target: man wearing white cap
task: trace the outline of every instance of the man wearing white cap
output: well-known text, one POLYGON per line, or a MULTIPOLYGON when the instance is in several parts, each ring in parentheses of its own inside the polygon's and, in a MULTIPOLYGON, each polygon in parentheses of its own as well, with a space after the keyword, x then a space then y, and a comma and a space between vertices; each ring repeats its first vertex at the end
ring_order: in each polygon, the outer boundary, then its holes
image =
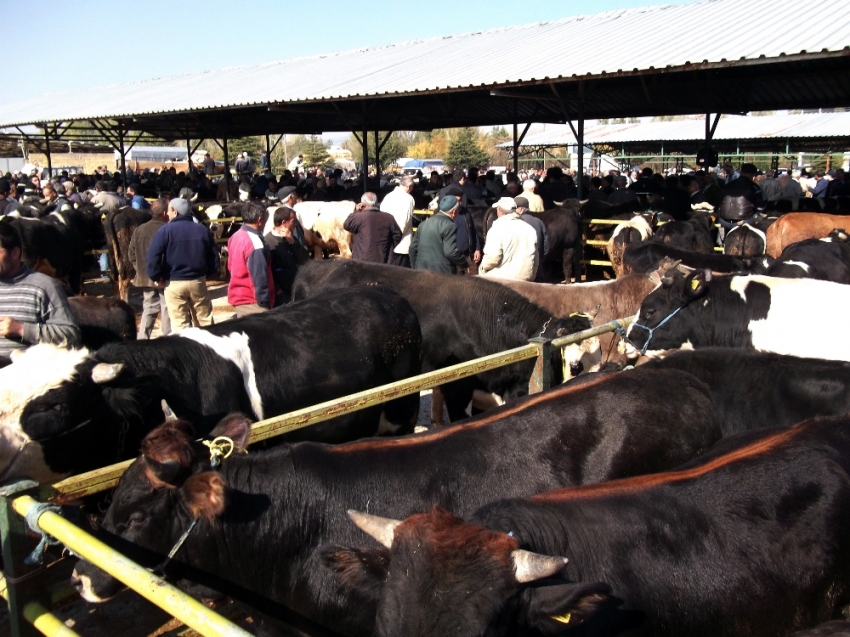
POLYGON ((484 276, 530 281, 534 280, 538 265, 537 234, 531 226, 520 219, 516 211, 516 201, 509 197, 502 197, 492 206, 497 209, 498 218, 493 224, 487 235, 479 271, 484 276))

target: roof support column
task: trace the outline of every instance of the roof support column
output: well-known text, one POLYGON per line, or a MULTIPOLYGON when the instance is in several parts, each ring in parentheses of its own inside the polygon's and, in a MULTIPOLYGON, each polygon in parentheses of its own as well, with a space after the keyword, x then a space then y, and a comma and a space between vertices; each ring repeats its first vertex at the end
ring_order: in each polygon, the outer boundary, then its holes
POLYGON ((516 176, 518 173, 518 151, 519 147, 518 138, 518 124, 515 118, 513 125, 513 141, 512 145, 513 155, 513 171, 516 176))
POLYGON ((363 183, 364 193, 368 191, 367 181, 368 183, 368 165, 369 161, 368 154, 368 141, 367 137, 368 135, 366 115, 364 113, 363 120, 362 137, 361 141, 363 153, 363 183))
POLYGON ((191 139, 187 136, 186 140, 187 158, 187 166, 188 176, 192 176, 191 175, 194 169, 192 158, 191 139))
POLYGON ((124 195, 126 195, 127 184, 126 173, 126 152, 124 139, 125 133, 123 126, 119 122, 118 131, 118 135, 121 159, 120 165, 122 185, 124 190, 124 195))
POLYGON ((46 122, 44 125, 45 149, 45 153, 47 161, 48 169, 48 179, 52 179, 52 160, 50 148, 50 141, 49 130, 46 122))
POLYGON ((227 202, 230 202, 231 198, 230 193, 230 168, 228 146, 228 140, 225 136, 223 139, 222 149, 224 154, 224 159, 225 167, 224 171, 225 191, 225 197, 227 202))
POLYGON ((381 173, 380 166, 380 153, 382 146, 380 143, 379 132, 380 131, 374 130, 375 144, 375 154, 376 174, 379 184, 380 182, 381 173))
POLYGON ((711 121, 711 113, 707 112, 705 122, 705 159, 706 163, 705 168, 707 171, 709 166, 711 153, 711 145, 721 114, 720 112, 716 113, 713 124, 711 121))
POLYGON ((584 183, 583 179, 584 163, 584 123, 585 125, 583 102, 579 106, 579 111, 577 121, 577 141, 578 145, 576 178, 577 184, 577 196, 580 201, 584 197, 584 183))
POLYGON ((271 153, 272 151, 270 139, 270 135, 266 133, 265 137, 266 147, 266 153, 267 161, 269 166, 267 170, 271 171, 271 153))

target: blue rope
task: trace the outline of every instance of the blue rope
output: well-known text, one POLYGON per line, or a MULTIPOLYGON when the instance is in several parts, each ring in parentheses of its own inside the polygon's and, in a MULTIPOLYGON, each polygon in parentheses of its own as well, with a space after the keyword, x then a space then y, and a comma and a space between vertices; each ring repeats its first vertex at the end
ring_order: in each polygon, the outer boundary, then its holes
MULTIPOLYGON (((643 348, 640 349, 640 354, 644 355, 647 350, 655 331, 662 327, 667 322, 681 310, 685 306, 681 306, 677 308, 660 322, 656 327, 652 328, 640 324, 636 322, 632 324, 635 327, 640 327, 648 332, 648 336, 643 348)), ((630 339, 625 336, 622 337, 634 346, 630 339)))
POLYGON ((43 564, 44 553, 49 545, 59 545, 60 542, 52 538, 41 529, 38 525, 38 520, 43 513, 50 511, 61 515, 61 508, 55 504, 47 503, 39 503, 32 507, 25 517, 25 522, 30 530, 41 535, 41 539, 39 543, 29 556, 23 562, 28 565, 43 564))

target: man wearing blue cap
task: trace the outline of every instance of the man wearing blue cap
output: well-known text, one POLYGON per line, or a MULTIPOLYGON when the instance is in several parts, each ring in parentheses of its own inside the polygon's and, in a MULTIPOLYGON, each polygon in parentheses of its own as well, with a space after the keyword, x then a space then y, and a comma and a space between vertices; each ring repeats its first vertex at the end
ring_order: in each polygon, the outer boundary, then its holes
POLYGON ((466 257, 459 252, 457 242, 457 227, 454 222, 460 203, 457 197, 453 195, 446 195, 441 199, 438 212, 420 224, 412 240, 409 254, 412 268, 421 269, 450 274, 456 274, 458 269, 465 269, 467 265, 466 257))

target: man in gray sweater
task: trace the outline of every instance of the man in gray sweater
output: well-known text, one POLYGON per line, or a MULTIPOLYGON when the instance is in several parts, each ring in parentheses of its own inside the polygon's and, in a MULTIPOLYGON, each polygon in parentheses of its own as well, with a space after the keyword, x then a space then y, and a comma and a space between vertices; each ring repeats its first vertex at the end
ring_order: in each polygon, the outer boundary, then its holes
POLYGON ((80 330, 70 309, 64 292, 55 280, 43 274, 35 272, 21 262, 22 247, 21 239, 16 229, 8 222, 0 221, 0 367, 11 363, 10 355, 14 350, 25 349, 37 343, 48 343, 68 347, 78 346, 80 342, 80 330))

